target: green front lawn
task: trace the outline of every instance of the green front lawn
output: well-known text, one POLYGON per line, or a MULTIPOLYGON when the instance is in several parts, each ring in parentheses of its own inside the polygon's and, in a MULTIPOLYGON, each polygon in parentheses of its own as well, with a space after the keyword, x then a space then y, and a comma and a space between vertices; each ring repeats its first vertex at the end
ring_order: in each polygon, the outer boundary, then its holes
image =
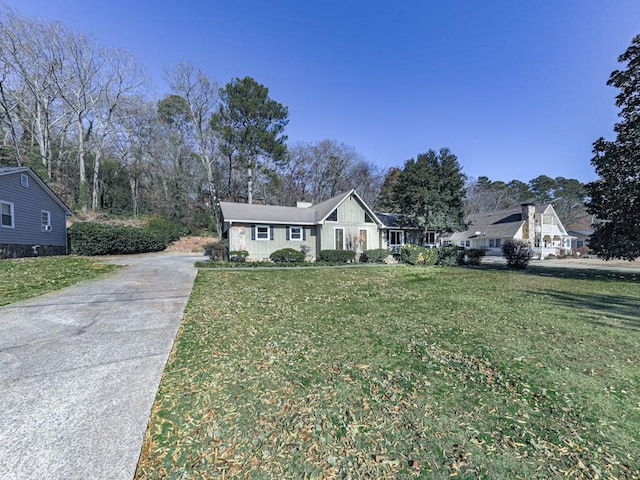
POLYGON ((637 478, 640 453, 640 282, 635 275, 537 270, 514 272, 498 269, 377 267, 340 269, 257 271, 200 271, 158 393, 136 478, 341 478, 424 478, 637 478))
POLYGON ((95 259, 72 256, 49 256, 47 257, 12 259, 0 260, 0 306, 37 296, 72 285, 85 280, 91 279, 118 268, 117 266, 101 264, 95 259))

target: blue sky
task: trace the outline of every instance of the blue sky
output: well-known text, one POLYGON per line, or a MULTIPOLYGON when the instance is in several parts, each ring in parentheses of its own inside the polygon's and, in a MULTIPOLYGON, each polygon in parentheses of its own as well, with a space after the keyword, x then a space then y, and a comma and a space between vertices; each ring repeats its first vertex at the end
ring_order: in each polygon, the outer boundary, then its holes
POLYGON ((290 120, 287 132, 290 142, 331 139, 351 145, 377 166, 387 169, 432 148, 449 147, 458 157, 464 172, 471 177, 485 175, 494 180, 529 180, 542 174, 591 181, 596 177, 590 164, 592 143, 600 136, 612 138, 618 110, 614 105, 616 90, 605 85, 610 73, 619 66, 617 58, 640 31, 640 2, 636 0, 541 0, 536 2, 496 0, 403 1, 205 0, 162 1, 154 0, 4 0, 21 16, 54 20, 94 36, 104 45, 131 51, 152 76, 154 96, 159 98, 168 92, 161 71, 181 60, 189 60, 222 85, 235 77, 251 76, 269 88, 270 96, 289 108, 290 120))

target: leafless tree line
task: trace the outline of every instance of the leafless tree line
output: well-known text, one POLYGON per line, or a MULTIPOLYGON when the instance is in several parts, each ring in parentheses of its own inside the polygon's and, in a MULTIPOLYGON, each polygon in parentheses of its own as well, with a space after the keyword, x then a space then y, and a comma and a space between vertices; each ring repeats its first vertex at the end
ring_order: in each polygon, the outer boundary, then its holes
MULTIPOLYGON (((221 154, 218 138, 210 120, 219 107, 219 85, 206 74, 186 61, 164 71, 171 92, 160 100, 149 97, 150 83, 144 70, 128 52, 102 46, 90 36, 75 32, 58 23, 22 18, 0 2, 0 164, 30 166, 43 176, 72 208, 138 216, 144 213, 158 213, 180 220, 200 216, 198 221, 220 226, 215 215, 215 202, 226 199, 242 200, 244 188, 243 169, 221 154), (205 197, 211 208, 204 208, 205 197)), ((320 202, 342 191, 354 188, 369 202, 375 205, 383 173, 350 147, 335 141, 324 140, 316 143, 301 143, 289 148, 288 161, 280 165, 262 165, 255 174, 256 201, 293 206, 297 200, 320 202)))

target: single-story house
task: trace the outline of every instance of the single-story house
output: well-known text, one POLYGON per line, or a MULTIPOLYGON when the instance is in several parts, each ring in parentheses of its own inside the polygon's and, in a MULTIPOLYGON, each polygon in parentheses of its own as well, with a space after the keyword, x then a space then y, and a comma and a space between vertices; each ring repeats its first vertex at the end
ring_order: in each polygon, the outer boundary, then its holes
POLYGON ((453 233, 441 239, 443 244, 453 244, 469 248, 485 249, 489 255, 501 255, 502 244, 507 240, 518 239, 527 241, 542 260, 549 255, 561 256, 570 252, 572 236, 568 233, 557 215, 551 204, 541 205, 523 204, 520 208, 470 215, 467 219, 467 230, 453 233))
POLYGON ((0 167, 0 258, 42 255, 57 255, 69 253, 67 236, 66 217, 72 213, 64 203, 31 168, 23 167, 0 167))
POLYGON ((588 247, 589 241, 590 236, 593 234, 593 230, 568 230, 568 234, 572 236, 571 247, 574 252, 577 248, 588 247))
POLYGON ((423 233, 420 228, 411 225, 404 215, 400 214, 390 213, 375 212, 376 216, 380 219, 383 224, 381 228, 385 247, 389 249, 393 254, 399 253, 400 247, 405 244, 423 244, 423 246, 434 248, 438 246, 439 238, 439 233, 434 229, 427 229, 426 236, 422 242, 423 233))
POLYGON ((302 245, 306 246, 308 258, 312 260, 318 259, 321 250, 352 250, 359 252, 364 250, 396 247, 409 241, 411 235, 383 215, 384 221, 365 203, 354 189, 315 205, 299 201, 296 207, 260 205, 228 202, 219 202, 224 225, 222 237, 228 240, 230 251, 246 250, 250 260, 266 260, 274 251, 285 248, 301 249, 302 245))

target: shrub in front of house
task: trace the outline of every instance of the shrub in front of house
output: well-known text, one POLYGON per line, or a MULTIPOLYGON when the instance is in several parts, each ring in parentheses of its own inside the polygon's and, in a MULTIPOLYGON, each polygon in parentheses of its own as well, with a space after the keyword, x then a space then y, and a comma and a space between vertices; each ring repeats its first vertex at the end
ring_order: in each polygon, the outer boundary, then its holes
POLYGON ((435 264, 438 257, 438 253, 436 249, 429 249, 418 245, 406 244, 400 248, 400 259, 402 263, 413 265, 431 266, 435 264))
POLYGON ((485 256, 486 251, 483 249, 467 249, 465 252, 465 258, 464 260, 466 265, 479 266, 483 257, 485 256))
POLYGON ((244 263, 249 255, 249 252, 245 250, 239 250, 237 251, 230 251, 229 254, 229 261, 236 263, 244 263))
POLYGON ((465 251, 464 247, 453 245, 447 245, 441 247, 437 249, 438 253, 438 258, 436 264, 441 266, 445 266, 464 265, 465 261, 465 251))
POLYGON ((508 240, 502 244, 502 252, 504 257, 507 261, 508 268, 519 269, 525 269, 533 257, 533 252, 528 243, 522 240, 508 240))
POLYGON ((225 242, 220 241, 206 244, 204 248, 205 252, 205 255, 209 256, 210 260, 218 262, 227 260, 229 256, 229 251, 227 246, 225 242))
POLYGON ((365 250, 361 252, 360 258, 360 262, 365 263, 385 263, 386 260, 390 253, 387 249, 373 249, 369 250, 365 250))
POLYGON ((345 263, 353 262, 355 259, 356 252, 352 250, 320 250, 320 260, 324 262, 328 262, 345 263))
POLYGON ((96 255, 129 254, 163 251, 166 247, 163 237, 142 228, 118 225, 108 225, 89 222, 79 222, 72 225, 69 229, 69 235, 72 252, 79 255, 95 256, 96 255))
POLYGON ((292 248, 285 248, 276 251, 272 253, 269 257, 271 261, 278 263, 299 263, 305 261, 305 254, 301 251, 296 250, 292 248))

